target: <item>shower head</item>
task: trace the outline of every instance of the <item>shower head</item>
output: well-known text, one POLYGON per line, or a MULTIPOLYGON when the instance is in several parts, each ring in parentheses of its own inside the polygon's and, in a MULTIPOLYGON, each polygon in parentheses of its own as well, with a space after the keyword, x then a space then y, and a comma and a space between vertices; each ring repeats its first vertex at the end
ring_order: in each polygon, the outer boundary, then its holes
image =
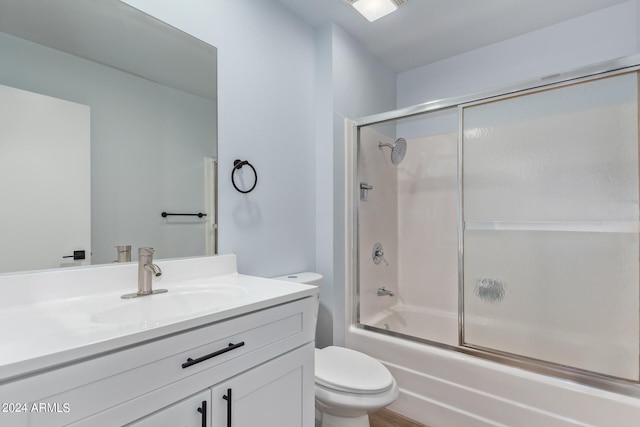
POLYGON ((405 138, 399 138, 392 144, 379 142, 379 148, 386 146, 391 148, 391 160, 394 165, 398 165, 404 158, 406 154, 407 148, 407 143, 405 138))

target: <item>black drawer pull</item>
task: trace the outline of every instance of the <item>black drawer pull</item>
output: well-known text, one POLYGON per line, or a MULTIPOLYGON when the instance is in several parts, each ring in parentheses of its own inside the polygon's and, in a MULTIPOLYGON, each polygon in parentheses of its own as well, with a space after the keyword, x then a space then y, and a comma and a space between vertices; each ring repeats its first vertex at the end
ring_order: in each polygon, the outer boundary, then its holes
POLYGON ((227 394, 222 397, 223 399, 227 401, 227 427, 232 427, 232 389, 230 388, 228 389, 227 390, 227 394))
POLYGON ((200 414, 201 412, 201 426, 203 427, 207 427, 207 401, 202 401, 202 406, 196 409, 200 414))
POLYGON ((230 343, 226 348, 219 350, 201 357, 194 359, 188 357, 187 362, 183 363, 182 366, 183 369, 199 363, 238 348, 245 345, 244 341, 239 343, 235 344, 230 343))

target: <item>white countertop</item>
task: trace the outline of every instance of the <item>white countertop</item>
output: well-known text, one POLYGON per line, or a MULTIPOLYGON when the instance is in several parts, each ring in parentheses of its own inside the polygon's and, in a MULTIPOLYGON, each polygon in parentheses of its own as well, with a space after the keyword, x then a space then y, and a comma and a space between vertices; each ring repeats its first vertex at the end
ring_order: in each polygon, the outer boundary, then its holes
POLYGON ((235 255, 225 255, 155 262, 164 270, 160 280, 154 280, 154 289, 167 288, 169 293, 143 297, 145 305, 172 292, 176 293, 185 286, 223 285, 242 289, 235 298, 212 309, 189 314, 177 313, 160 320, 119 323, 96 323, 93 318, 94 314, 109 308, 129 304, 135 300, 123 300, 120 295, 137 291, 137 263, 133 263, 27 273, 0 275, 0 325, 1 330, 0 351, 0 383, 25 375, 77 360, 96 356, 103 353, 258 310, 318 294, 318 287, 237 274, 235 255))

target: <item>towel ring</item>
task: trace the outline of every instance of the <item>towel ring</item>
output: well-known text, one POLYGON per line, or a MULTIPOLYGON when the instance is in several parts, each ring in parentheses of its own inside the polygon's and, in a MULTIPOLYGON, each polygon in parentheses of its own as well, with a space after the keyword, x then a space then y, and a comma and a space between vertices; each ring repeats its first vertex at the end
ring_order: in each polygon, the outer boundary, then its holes
POLYGON ((256 170, 247 160, 242 161, 237 158, 234 162, 234 166, 231 173, 231 178, 233 187, 239 192, 245 194, 253 191, 257 184, 258 178, 256 170), (254 182, 252 186, 249 190, 241 190, 237 185, 235 181, 235 175, 236 171, 241 169, 245 165, 249 166, 252 170, 255 177, 254 182))

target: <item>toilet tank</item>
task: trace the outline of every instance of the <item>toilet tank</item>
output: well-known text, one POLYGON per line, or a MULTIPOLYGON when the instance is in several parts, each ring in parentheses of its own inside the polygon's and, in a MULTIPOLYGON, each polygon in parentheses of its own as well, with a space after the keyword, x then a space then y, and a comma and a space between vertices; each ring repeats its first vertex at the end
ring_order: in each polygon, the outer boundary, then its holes
MULTIPOLYGON (((277 280, 293 282, 320 287, 322 286, 323 277, 321 274, 312 272, 301 272, 299 273, 295 273, 282 276, 274 277, 273 279, 277 280)), ((316 298, 315 315, 316 326, 317 324, 317 320, 320 300, 319 293, 316 298)))
POLYGON ((311 285, 321 287, 322 283, 323 276, 320 274, 312 272, 302 272, 298 273, 295 273, 282 276, 274 277, 275 280, 288 281, 295 282, 303 284, 311 285))

